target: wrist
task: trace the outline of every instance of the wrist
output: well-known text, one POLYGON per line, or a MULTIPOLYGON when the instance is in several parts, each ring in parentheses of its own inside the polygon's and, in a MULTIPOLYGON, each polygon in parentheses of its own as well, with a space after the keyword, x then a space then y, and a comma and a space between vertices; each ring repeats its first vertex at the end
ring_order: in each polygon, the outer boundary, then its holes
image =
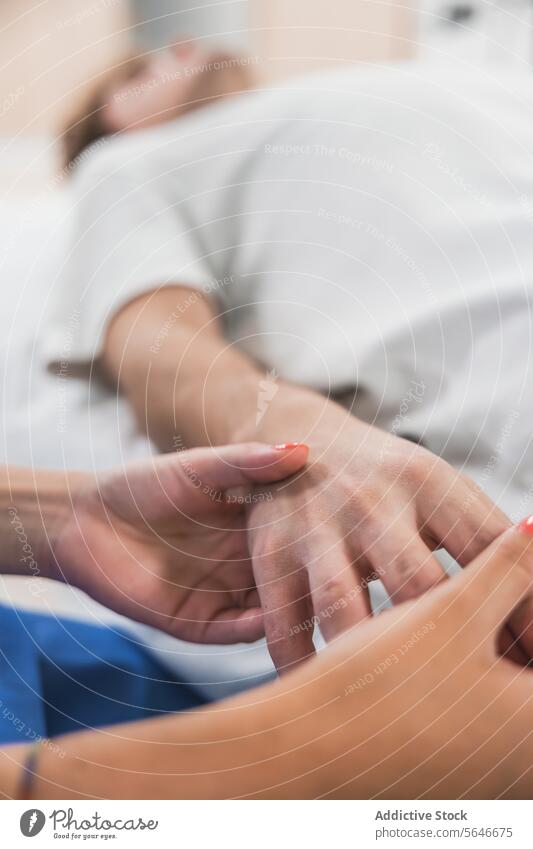
POLYGON ((7 799, 17 799, 22 781, 24 766, 26 760, 31 746, 27 744, 17 745, 0 748, 0 798, 7 799))
POLYGON ((303 442, 310 447, 310 462, 339 454, 342 460, 346 453, 346 427, 350 430, 349 434, 350 444, 353 449, 357 437, 353 435, 355 430, 360 429, 362 440, 368 427, 334 401, 325 397, 314 391, 285 384, 280 384, 279 391, 258 421, 254 411, 254 416, 248 416, 232 434, 232 442, 259 441, 271 444, 290 442, 303 442))
POLYGON ((1 568, 4 573, 25 575, 32 577, 61 578, 54 556, 54 541, 72 514, 74 493, 89 479, 84 473, 68 473, 12 468, 3 470, 0 479, 0 491, 1 521, 5 527, 4 537, 7 543, 2 550, 1 568))
POLYGON ((326 399, 313 391, 280 382, 274 391, 269 391, 266 378, 264 383, 256 378, 250 392, 250 400, 246 414, 236 424, 232 433, 232 442, 260 441, 270 444, 278 444, 290 441, 308 443, 317 423, 324 414, 324 407, 329 403, 326 399))

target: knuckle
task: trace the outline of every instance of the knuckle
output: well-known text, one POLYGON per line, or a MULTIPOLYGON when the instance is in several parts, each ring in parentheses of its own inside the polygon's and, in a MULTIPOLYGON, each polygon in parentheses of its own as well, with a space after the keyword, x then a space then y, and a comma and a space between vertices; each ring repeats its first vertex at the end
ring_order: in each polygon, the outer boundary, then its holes
POLYGON ((411 456, 406 460, 405 467, 405 476, 407 480, 418 485, 422 485, 432 482, 435 477, 439 474, 439 470, 443 462, 429 454, 425 449, 417 448, 411 454, 411 456))
POLYGON ((268 618, 265 624, 265 631, 270 649, 279 653, 284 651, 290 643, 291 632, 290 627, 287 623, 283 621, 273 611, 268 618))
POLYGON ((348 512, 352 523, 357 523, 367 519, 372 512, 373 502, 371 496, 367 493, 363 493, 359 491, 347 490, 344 494, 344 509, 348 512))
POLYGON ((533 539, 525 534, 513 532, 505 534, 497 541, 494 553, 491 554, 490 560, 496 558, 505 562, 508 566, 509 573, 516 574, 517 578, 522 578, 526 584, 532 583, 533 575, 533 539))
POLYGON ((470 537, 470 544, 475 546, 476 550, 485 550, 494 541, 496 537, 506 529, 505 525, 498 530, 488 527, 484 524, 472 530, 470 537))
POLYGON ((252 531, 251 550, 253 558, 265 564, 270 564, 273 568, 275 563, 287 557, 289 551, 293 544, 288 534, 277 531, 272 528, 262 528, 254 531, 250 529, 252 531))
POLYGON ((432 584, 424 575, 419 572, 415 571, 409 574, 405 574, 400 590, 403 599, 415 599, 422 595, 431 588, 432 584))
POLYGON ((346 589, 345 584, 341 576, 334 575, 326 577, 319 588, 320 600, 321 606, 328 606, 344 597, 346 594, 346 589))

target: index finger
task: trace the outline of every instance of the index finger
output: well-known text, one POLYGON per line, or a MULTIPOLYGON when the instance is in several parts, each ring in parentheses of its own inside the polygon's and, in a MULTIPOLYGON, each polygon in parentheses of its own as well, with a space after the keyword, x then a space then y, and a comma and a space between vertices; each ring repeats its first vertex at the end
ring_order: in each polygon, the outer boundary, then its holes
POLYGON ((252 556, 255 579, 263 611, 263 621, 267 643, 272 660, 279 674, 284 674, 313 655, 315 651, 313 642, 314 622, 310 600, 309 585, 306 571, 297 561, 294 556, 282 551, 265 553, 254 551, 252 556))

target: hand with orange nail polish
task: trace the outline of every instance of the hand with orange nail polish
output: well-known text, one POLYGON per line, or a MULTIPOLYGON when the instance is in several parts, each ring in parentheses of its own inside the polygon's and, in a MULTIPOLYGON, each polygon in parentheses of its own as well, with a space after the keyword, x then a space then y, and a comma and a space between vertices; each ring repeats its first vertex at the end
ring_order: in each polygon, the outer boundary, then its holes
MULTIPOLYGON (((38 503, 46 518, 47 490, 53 483, 56 495, 39 560, 48 575, 81 588, 102 604, 124 615, 193 642, 229 643, 254 641, 264 635, 264 625, 249 554, 244 510, 253 497, 252 487, 259 482, 265 487, 299 471, 305 464, 308 451, 305 445, 268 446, 257 442, 219 448, 190 450, 127 466, 124 470, 102 473, 97 479, 79 473, 64 488, 63 507, 56 506, 63 487, 55 481, 56 473, 38 473, 38 503)), ((43 522, 34 523, 42 530, 43 522)))

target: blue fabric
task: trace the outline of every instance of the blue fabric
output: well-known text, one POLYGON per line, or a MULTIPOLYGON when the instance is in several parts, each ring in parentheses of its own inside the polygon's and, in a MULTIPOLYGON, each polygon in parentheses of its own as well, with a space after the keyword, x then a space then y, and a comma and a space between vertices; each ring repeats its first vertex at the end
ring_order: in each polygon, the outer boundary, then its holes
POLYGON ((145 651, 124 634, 111 629, 44 615, 19 611, 0 605, 0 743, 24 742, 41 737, 50 737, 66 732, 152 717, 164 713, 186 710, 204 703, 203 699, 190 687, 173 679, 166 670, 145 651))

